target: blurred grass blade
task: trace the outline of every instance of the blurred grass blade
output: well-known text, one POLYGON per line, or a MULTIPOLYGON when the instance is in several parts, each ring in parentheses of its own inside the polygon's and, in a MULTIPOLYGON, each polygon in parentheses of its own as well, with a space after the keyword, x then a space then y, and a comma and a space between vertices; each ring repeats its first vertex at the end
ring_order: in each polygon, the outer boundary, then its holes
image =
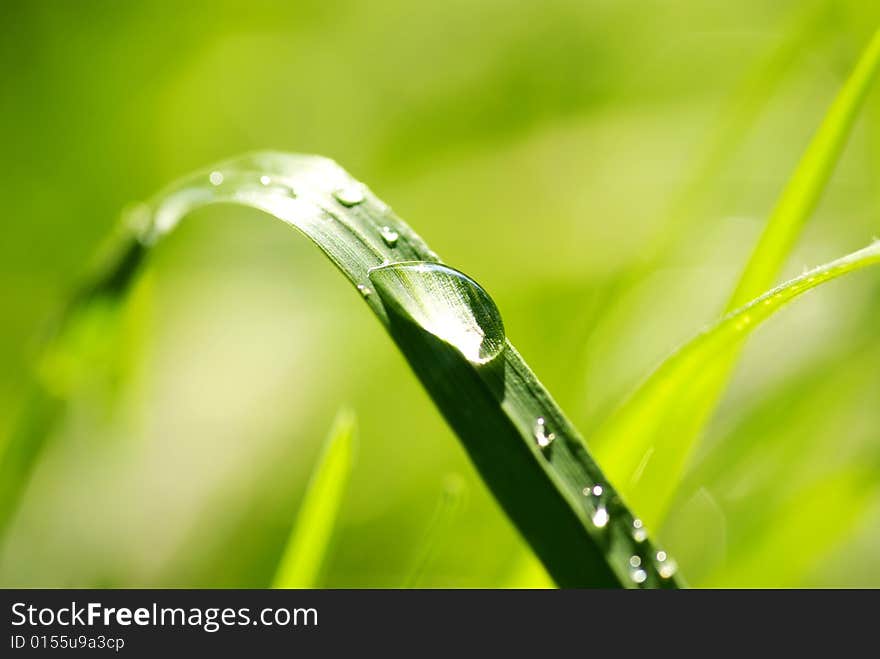
POLYGON ((353 461, 356 430, 355 416, 352 412, 342 411, 337 415, 326 441, 321 458, 313 472, 273 582, 273 588, 313 588, 317 585, 344 496, 349 484, 353 461))
POLYGON ((416 552, 416 558, 411 573, 407 579, 404 587, 411 588, 417 588, 421 587, 426 572, 455 519, 461 511, 466 493, 464 480, 458 475, 450 475, 445 481, 441 495, 419 548, 416 552))
POLYGON ((90 273, 78 288, 68 304, 48 326, 40 338, 32 366, 33 375, 19 417, 0 447, 0 540, 4 537, 14 513, 29 482, 31 474, 64 413, 71 395, 97 379, 109 380, 116 374, 108 372, 119 368, 123 353, 119 345, 127 292, 145 254, 144 246, 131 239, 131 235, 124 224, 122 232, 115 233, 102 248, 90 273))
POLYGON ((506 578, 503 587, 511 589, 553 589, 555 585, 540 562, 531 551, 523 552, 521 556, 517 558, 512 570, 506 578))
POLYGON ((620 451, 609 451, 604 465, 612 474, 625 475, 633 493, 631 498, 646 521, 657 523, 666 502, 658 499, 657 493, 669 494, 669 479, 681 472, 683 464, 674 464, 670 469, 670 455, 685 456, 680 449, 681 434, 695 432, 697 424, 687 425, 694 418, 695 410, 682 401, 682 393, 689 390, 701 393, 717 373, 711 366, 728 355, 761 323, 792 299, 821 284, 862 268, 880 263, 880 241, 870 246, 815 269, 772 290, 743 307, 727 315, 717 324, 699 335, 664 362, 652 375, 648 387, 643 387, 629 403, 629 414, 618 418, 614 430, 616 437, 639 436, 653 438, 650 449, 642 454, 620 451), (663 469, 649 463, 656 456, 665 456, 656 460, 663 469))
MULTIPOLYGON (((594 449, 605 467, 652 528, 660 524, 681 477, 691 452, 722 394, 738 356, 739 342, 732 342, 727 352, 717 352, 711 360, 698 365, 679 358, 663 365, 651 375, 594 437, 594 449)), ((728 305, 728 312, 739 307, 772 286, 801 231, 829 179, 880 64, 880 34, 878 30, 834 102, 782 194, 728 305)))
POLYGON ((858 529, 859 523, 870 516, 869 510, 876 502, 876 464, 872 468, 850 468, 841 470, 803 488, 777 509, 763 525, 753 529, 736 549, 735 560, 729 560, 708 576, 701 585, 711 587, 768 587, 781 588, 796 587, 838 547, 858 529))
MULTIPOLYGON (((439 257, 369 189, 331 161, 321 157, 262 152, 226 162, 186 178, 161 193, 150 203, 150 217, 130 240, 148 249, 165 238, 190 211, 215 203, 233 203, 260 209, 307 235, 344 274, 389 333, 464 446, 491 491, 559 585, 567 587, 677 587, 674 563, 654 547, 640 520, 636 519, 585 449, 585 442, 507 339, 500 313, 489 295, 469 277, 440 263, 439 257)), ((401 450, 419 450, 405 444, 401 450)))

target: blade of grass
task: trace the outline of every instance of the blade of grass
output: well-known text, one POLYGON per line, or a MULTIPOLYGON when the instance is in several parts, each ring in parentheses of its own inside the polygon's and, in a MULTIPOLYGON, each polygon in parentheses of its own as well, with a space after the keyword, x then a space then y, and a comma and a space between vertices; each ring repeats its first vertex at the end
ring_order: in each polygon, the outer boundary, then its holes
POLYGON ((325 443, 322 455, 313 472, 273 582, 273 588, 316 588, 349 481, 353 463, 356 431, 356 423, 354 413, 342 410, 337 416, 325 443))
POLYGON ((728 561, 708 576, 702 585, 710 587, 768 587, 781 588, 802 586, 805 578, 830 554, 857 530, 871 504, 876 503, 876 465, 875 468, 849 468, 830 475, 821 481, 804 488, 779 508, 772 517, 772 522, 746 536, 742 545, 735 548, 736 561, 728 561), (772 575, 772 583, 768 582, 768 575, 772 575))
MULTIPOLYGON (((717 404, 738 358, 740 343, 734 342, 698 367, 680 358, 663 365, 650 376, 624 405, 599 431, 593 440, 599 459, 651 526, 661 523, 692 451, 717 404)), ((835 100, 782 194, 728 305, 728 311, 734 310, 772 285, 829 179, 880 64, 880 34, 878 30, 835 100)))
MULTIPOLYGON (((440 264, 439 257, 372 192, 327 158, 265 152, 229 161, 184 179, 158 195, 150 204, 151 219, 131 241, 147 250, 167 236, 185 215, 197 208, 216 203, 230 203, 253 207, 279 219, 308 236, 352 283, 387 330, 466 449, 488 487, 559 585, 569 587, 677 587, 673 563, 654 547, 640 521, 635 518, 587 452, 582 438, 507 339, 499 313, 489 295, 469 278, 440 264), (634 555, 641 559, 639 569, 632 569, 634 555)), ((104 276, 110 281, 117 275, 111 271, 104 276)))
POLYGON ((806 221, 816 206, 829 180, 880 66, 880 29, 874 35, 847 81, 826 114, 820 127, 807 149, 777 203, 753 253, 728 304, 728 311, 739 307, 774 283, 800 234, 806 221))
POLYGON ((99 252, 99 257, 88 275, 58 316, 52 319, 39 338, 31 367, 33 374, 19 417, 0 447, 0 540, 2 540, 30 480, 30 476, 66 409, 69 396, 95 374, 100 361, 107 360, 107 346, 115 341, 126 295, 147 251, 140 242, 132 240, 128 215, 123 222, 122 231, 115 232, 99 252))
MULTIPOLYGON (((781 285, 726 316, 714 326, 700 334, 668 359, 651 375, 649 387, 642 388, 630 402, 631 408, 642 412, 642 416, 630 415, 618 418, 616 432, 620 437, 649 435, 654 438, 651 448, 638 463, 630 452, 609 452, 605 466, 611 473, 628 474, 635 493, 633 497, 644 517, 653 521, 659 520, 662 507, 656 493, 672 494, 668 481, 682 472, 684 455, 680 448, 681 434, 694 435, 704 418, 694 416, 695 410, 682 403, 682 387, 687 386, 698 392, 703 392, 707 383, 711 384, 718 373, 709 366, 715 364, 735 350, 752 331, 785 304, 808 290, 846 274, 880 262, 880 241, 870 246, 810 271, 781 285), (679 462, 673 464, 669 455, 678 456, 679 462), (648 463, 657 455, 654 465, 648 463)), ((694 402, 700 398, 693 396, 687 400, 694 402)))

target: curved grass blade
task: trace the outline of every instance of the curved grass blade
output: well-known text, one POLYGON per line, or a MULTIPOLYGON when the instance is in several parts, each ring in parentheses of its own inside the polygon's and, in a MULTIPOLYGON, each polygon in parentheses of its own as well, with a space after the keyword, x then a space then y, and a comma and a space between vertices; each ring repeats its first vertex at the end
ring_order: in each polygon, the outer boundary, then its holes
POLYGON ((232 203, 256 208, 285 222, 309 237, 359 291, 363 300, 385 326, 469 454, 488 487, 559 585, 566 587, 677 587, 673 563, 649 541, 641 521, 635 518, 587 452, 582 438, 507 339, 500 314, 488 294, 467 276, 441 264, 438 256, 372 192, 327 158, 266 152, 245 156, 188 177, 158 195, 149 205, 151 218, 131 240, 148 248, 163 239, 189 211, 214 203, 232 203))
POLYGON ((313 588, 317 586, 333 532, 350 478, 353 463, 356 432, 356 423, 354 413, 342 410, 337 416, 325 443, 322 455, 313 472, 273 582, 272 588, 313 588))
POLYGON ((856 66, 826 114, 819 129, 813 138, 782 194, 728 304, 728 311, 741 306, 773 285, 800 234, 807 219, 815 208, 828 182, 880 66, 880 30, 877 30, 856 66))
POLYGON ((660 518, 665 502, 658 499, 656 493, 669 493, 670 474, 680 474, 683 467, 681 461, 670 469, 669 455, 679 455, 682 462, 685 456, 680 449, 681 434, 698 430, 697 426, 703 419, 693 417, 694 411, 682 399, 682 390, 690 387, 699 394, 717 373, 706 365, 715 364, 735 350, 756 327, 788 302, 812 288, 859 269, 880 263, 880 241, 870 246, 810 271, 801 276, 781 285, 726 316, 717 324, 699 335, 664 362, 650 377, 648 386, 642 388, 629 403, 630 414, 619 418, 614 429, 616 437, 636 436, 652 438, 652 446, 642 455, 632 452, 610 452, 604 465, 611 473, 623 475, 633 487, 631 498, 646 520, 656 521, 660 518), (657 468, 647 469, 648 463, 654 455, 666 456, 661 464, 669 471, 657 468), (678 425, 687 423, 692 420, 691 427, 678 425))
MULTIPOLYGON (((716 354, 712 361, 677 371, 667 364, 661 366, 610 419, 594 438, 594 449, 605 467, 652 527, 660 524, 680 480, 689 457, 724 390, 738 357, 739 342, 716 354)), ((878 30, 832 105, 782 195, 728 305, 728 312, 736 309, 772 286, 802 229, 828 181, 880 64, 880 34, 878 30)))

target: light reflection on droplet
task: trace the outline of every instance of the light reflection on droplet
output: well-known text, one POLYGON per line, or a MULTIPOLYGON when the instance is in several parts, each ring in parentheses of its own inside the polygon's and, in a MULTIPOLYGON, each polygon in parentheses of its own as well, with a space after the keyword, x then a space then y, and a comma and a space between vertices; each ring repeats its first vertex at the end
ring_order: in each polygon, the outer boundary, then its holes
POLYGON ((604 506, 600 506, 592 515, 592 521, 594 525, 598 528, 604 528, 608 523, 609 519, 609 515, 606 508, 604 506))
POLYGON ((219 171, 212 171, 209 176, 209 181, 212 185, 217 186, 221 185, 224 180, 224 175, 219 171))

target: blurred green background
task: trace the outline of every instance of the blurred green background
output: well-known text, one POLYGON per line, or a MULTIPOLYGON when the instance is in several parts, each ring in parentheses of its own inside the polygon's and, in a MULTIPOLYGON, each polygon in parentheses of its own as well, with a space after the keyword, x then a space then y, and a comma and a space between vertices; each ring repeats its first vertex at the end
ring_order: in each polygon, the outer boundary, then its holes
MULTIPOLYGON (((13 427, 41 323, 60 305, 124 208, 193 169, 257 148, 332 156, 390 203, 445 259, 487 287, 503 313, 509 336, 580 429, 588 435, 661 358, 719 313, 775 199, 880 17, 880 4, 862 1, 671 0, 375 2, 214 0, 207 2, 3 2, 0 40, 3 234, 0 262, 4 306, 0 328, 0 437, 13 427)), ((323 439, 339 407, 352 407, 360 424, 357 462, 323 581, 326 586, 401 586, 409 578, 449 476, 464 479, 466 499, 433 548, 419 586, 538 586, 546 581, 395 348, 352 290, 307 240, 255 212, 223 207, 196 213, 155 254, 128 304, 117 375, 83 388, 41 459, 0 550, 0 584, 23 586, 265 586, 270 582, 323 439)), ((870 271, 831 285, 794 304, 755 335, 659 536, 693 586, 880 586, 880 280, 870 271)), ((880 97, 873 92, 825 197, 787 270, 788 276, 859 247, 880 231, 880 97)))

